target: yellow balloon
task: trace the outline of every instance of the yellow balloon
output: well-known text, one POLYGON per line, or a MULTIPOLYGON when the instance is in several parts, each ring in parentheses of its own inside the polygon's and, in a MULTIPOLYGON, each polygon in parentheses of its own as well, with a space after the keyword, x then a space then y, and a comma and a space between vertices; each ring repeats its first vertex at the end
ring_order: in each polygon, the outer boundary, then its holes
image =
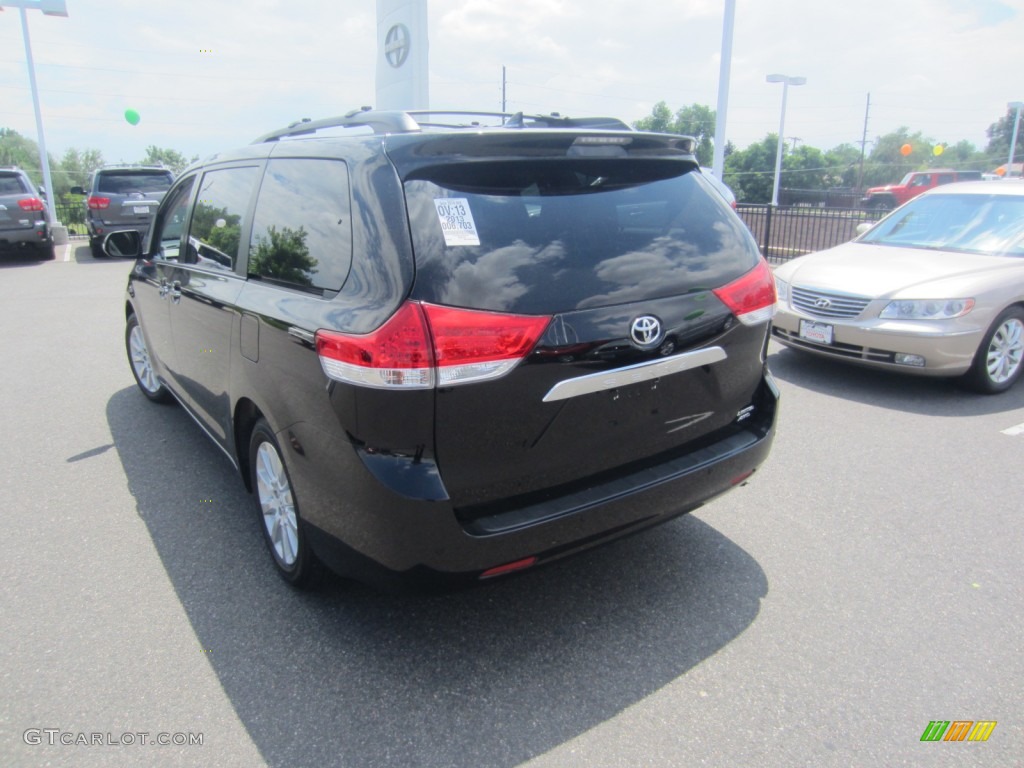
POLYGON ((936 156, 942 155, 944 151, 944 147, 940 144, 935 146, 932 153, 936 156))

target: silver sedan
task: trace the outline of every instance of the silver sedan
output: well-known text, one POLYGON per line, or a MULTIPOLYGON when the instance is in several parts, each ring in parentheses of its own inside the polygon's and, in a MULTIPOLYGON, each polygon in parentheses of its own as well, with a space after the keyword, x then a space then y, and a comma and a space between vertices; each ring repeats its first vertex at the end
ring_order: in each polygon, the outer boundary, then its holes
POLYGON ((1022 375, 1024 356, 1024 181, 958 183, 940 187, 905 204, 851 243, 789 261, 775 270, 778 301, 771 337, 782 344, 814 354, 861 365, 926 375, 959 377, 967 388, 986 393, 1004 392, 1022 375))

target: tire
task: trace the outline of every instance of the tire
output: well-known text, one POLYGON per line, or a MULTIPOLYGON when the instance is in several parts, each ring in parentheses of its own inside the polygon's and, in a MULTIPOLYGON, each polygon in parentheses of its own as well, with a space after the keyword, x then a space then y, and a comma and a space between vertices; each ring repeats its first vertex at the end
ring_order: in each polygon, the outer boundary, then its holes
POLYGON ((880 197, 873 200, 870 204, 870 208, 877 211, 890 211, 895 207, 894 203, 890 198, 880 197))
POLYGON ((996 319, 985 335, 976 353, 971 368, 960 381, 967 389, 985 394, 996 394, 1008 390, 1020 377, 1024 368, 1024 310, 1018 305, 1007 309, 996 319))
POLYGON ((158 403, 166 403, 171 401, 170 393, 157 377, 153 368, 152 361, 143 332, 135 314, 131 314, 127 321, 125 335, 126 350, 133 375, 140 390, 150 401, 158 403))
POLYGON ((41 261, 49 261, 54 259, 54 249, 52 244, 41 244, 37 246, 36 256, 41 261))
POLYGON ((298 588, 311 588, 319 583, 323 574, 323 567, 310 547, 291 482, 275 437, 266 420, 261 418, 255 424, 250 438, 249 469, 254 500, 261 530, 279 575, 292 586, 298 588))

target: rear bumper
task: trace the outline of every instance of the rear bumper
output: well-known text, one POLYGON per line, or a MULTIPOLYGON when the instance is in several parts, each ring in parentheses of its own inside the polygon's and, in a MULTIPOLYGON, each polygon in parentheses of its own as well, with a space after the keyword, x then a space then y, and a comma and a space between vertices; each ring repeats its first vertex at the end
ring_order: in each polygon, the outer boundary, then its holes
POLYGON ((5 228, 0 230, 0 249, 9 250, 30 246, 34 247, 51 245, 52 241, 49 227, 45 221, 36 221, 32 227, 5 228))
MULTIPOLYGON (((358 458, 343 467, 323 467, 309 456, 319 454, 324 446, 290 457, 293 483, 314 551, 336 572, 387 588, 424 588, 476 580, 485 570, 527 558, 536 558, 536 565, 550 562, 667 521, 691 511, 746 480, 768 456, 773 439, 779 392, 766 372, 752 416, 715 440, 686 454, 672 456, 657 464, 633 469, 625 474, 598 480, 592 485, 554 498, 541 500, 460 522, 459 513, 446 498, 432 501, 400 496, 365 470, 358 458), (315 481, 317 476, 337 478, 329 487, 315 481)), ((281 446, 294 444, 288 435, 282 435, 281 446)))

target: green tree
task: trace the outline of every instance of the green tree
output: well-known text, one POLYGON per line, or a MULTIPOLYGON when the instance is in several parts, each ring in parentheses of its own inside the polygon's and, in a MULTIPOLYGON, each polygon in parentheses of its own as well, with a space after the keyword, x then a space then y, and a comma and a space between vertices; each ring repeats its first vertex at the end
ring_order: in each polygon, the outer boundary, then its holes
MULTIPOLYGON (((40 167, 40 157, 38 145, 34 140, 23 136, 13 129, 5 128, 0 128, 0 165, 16 166, 27 172, 37 187, 43 183, 40 167)), ((50 157, 50 166, 54 167, 53 159, 50 157)))
POLYGON ((828 150, 824 155, 826 169, 825 188, 845 187, 852 188, 857 186, 860 168, 861 149, 851 144, 845 143, 828 150))
POLYGON ((767 203, 771 201, 775 160, 777 148, 777 135, 771 132, 761 142, 751 145, 744 150, 737 150, 726 156, 724 180, 733 190, 739 202, 754 203, 767 203))
POLYGON ((863 183, 866 188, 899 182, 909 171, 928 169, 933 157, 934 140, 918 132, 911 133, 907 127, 900 127, 897 131, 878 137, 866 163, 863 183), (909 155, 902 155, 903 145, 910 145, 911 151, 909 155))
POLYGON ((305 241, 308 234, 302 226, 297 230, 283 226, 279 232, 275 226, 269 226, 265 235, 257 235, 254 239, 255 247, 252 252, 249 272, 273 279, 301 285, 312 285, 312 275, 316 273, 317 260, 311 257, 305 241))
POLYGON ((715 111, 704 105, 696 104, 681 108, 673 115, 666 103, 662 101, 655 105, 650 115, 637 121, 632 126, 638 130, 673 133, 695 137, 697 141, 695 153, 700 164, 704 166, 710 166, 713 160, 714 147, 713 143, 716 117, 715 111))
POLYGON ((144 164, 162 164, 170 168, 177 175, 183 170, 192 162, 198 161, 198 156, 194 156, 191 160, 186 159, 184 155, 177 151, 169 148, 161 148, 153 145, 147 147, 145 156, 141 162, 144 164))
POLYGON ((63 197, 68 194, 72 186, 88 187, 93 171, 104 164, 101 152, 96 149, 79 150, 73 147, 66 150, 56 169, 51 169, 55 188, 59 196, 63 197))
MULTIPOLYGON (((999 165, 1004 163, 1008 160, 1010 143, 1012 137, 1015 119, 1017 114, 1015 109, 1008 109, 1006 114, 990 125, 986 131, 989 141, 984 151, 992 165, 999 165)), ((1024 161, 1024 130, 1019 129, 1014 154, 1014 163, 1024 161)))

